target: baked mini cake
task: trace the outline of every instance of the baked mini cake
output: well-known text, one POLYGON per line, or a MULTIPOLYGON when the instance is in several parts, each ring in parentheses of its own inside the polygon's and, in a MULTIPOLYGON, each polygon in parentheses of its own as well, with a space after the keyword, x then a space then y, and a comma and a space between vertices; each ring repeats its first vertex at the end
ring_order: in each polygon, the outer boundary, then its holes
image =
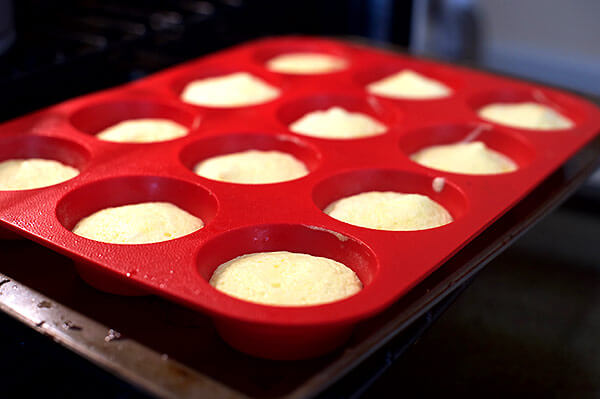
POLYGON ((202 228, 204 224, 201 219, 168 202, 147 202, 102 209, 80 220, 72 230, 77 235, 101 242, 120 244, 142 244, 160 242, 174 239, 191 233, 202 228))
POLYGON ((518 128, 540 130, 556 130, 573 128, 574 124, 570 119, 562 115, 550 107, 536 102, 523 102, 519 103, 495 103, 489 104, 479 109, 478 115, 485 120, 512 127, 518 128))
POLYGON ((103 130, 96 135, 98 139, 106 141, 129 143, 145 143, 166 141, 185 136, 188 132, 187 128, 169 119, 155 118, 141 118, 139 119, 133 119, 122 121, 103 130))
POLYGON ((298 52, 300 53, 288 53, 279 55, 272 58, 267 61, 266 65, 269 70, 275 72, 289 74, 322 74, 336 72, 345 69, 347 65, 346 61, 339 57, 332 55, 320 53, 298 52))
POLYGON ((446 97, 451 95, 452 91, 449 87, 436 80, 429 78, 409 69, 406 69, 399 72, 374 82, 370 83, 367 87, 368 92, 379 96, 398 99, 434 99, 446 97))
POLYGON ((343 264, 328 258, 283 251, 248 254, 238 257, 219 266, 213 274, 210 280, 211 285, 222 292, 240 299, 263 304, 286 306, 314 305, 331 302, 342 299, 357 293, 362 289, 362 283, 354 272, 343 264))
POLYGON ((290 154, 278 151, 270 151, 249 150, 240 152, 217 156, 210 158, 198 163, 194 168, 194 172, 199 175, 210 179, 234 183, 249 184, 261 184, 281 182, 296 179, 308 174, 308 170, 303 162, 300 161, 290 154))
POLYGON ((455 173, 479 175, 499 174, 511 172, 517 169, 516 163, 506 156, 489 148, 481 141, 467 142, 433 146, 427 147, 411 155, 410 158, 414 161, 424 166, 434 169, 455 173))
POLYGON ((276 99, 280 94, 280 90, 259 78, 245 72, 239 72, 231 74, 201 79, 193 81, 186 85, 181 95, 182 101, 199 106, 220 107, 224 108, 249 106, 263 103, 276 99))
POLYGON ((290 130, 296 133, 308 136, 331 139, 354 139, 379 135, 383 133, 387 130, 386 126, 370 116, 359 112, 349 112, 342 108, 338 107, 333 107, 326 110, 320 110, 311 112, 306 114, 294 122, 289 126, 290 130))
POLYGON ((371 191, 347 197, 335 201, 326 207, 324 212, 335 219, 357 226, 380 230, 403 231, 422 230, 442 226, 452 222, 453 218, 444 207, 426 196, 418 194, 409 194, 389 191, 385 192, 371 191))
POLYGON ((70 179, 78 175, 79 171, 77 169, 54 160, 35 158, 29 159, 11 159, 0 162, 0 190, 25 190, 45 187, 60 183, 70 179))

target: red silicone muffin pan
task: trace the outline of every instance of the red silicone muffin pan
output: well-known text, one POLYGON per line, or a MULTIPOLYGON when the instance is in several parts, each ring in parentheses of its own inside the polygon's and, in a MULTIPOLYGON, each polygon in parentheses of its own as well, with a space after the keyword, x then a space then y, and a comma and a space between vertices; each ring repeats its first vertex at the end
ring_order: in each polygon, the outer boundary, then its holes
POLYGON ((0 125, 0 159, 41 157, 55 159, 78 168, 81 173, 69 181, 46 188, 0 192, 0 226, 71 257, 83 279, 99 289, 118 294, 154 293, 210 315, 223 338, 241 351, 265 358, 290 359, 316 356, 343 344, 355 324, 383 310, 441 265, 458 250, 510 208, 600 131, 600 112, 595 106, 573 95, 545 87, 467 69, 335 41, 301 37, 287 37, 255 41, 180 65, 127 85, 74 99, 0 125), (207 283, 216 266, 241 254, 279 250, 305 253, 341 261, 356 272, 365 287, 358 294, 334 303, 301 307, 277 307, 246 302, 215 290, 207 283), (204 220, 205 228, 171 241, 140 245, 122 245, 97 242, 72 234, 71 229, 82 218, 104 208, 148 201, 169 201, 204 220), (451 224, 427 230, 402 232, 380 231, 350 225, 329 217, 321 209, 342 197, 373 190, 425 194, 446 207, 455 219, 451 224), (249 149, 278 150, 290 153, 308 165, 309 175, 292 181, 259 185, 229 184, 194 175, 191 167, 204 158, 249 149), (412 162, 408 155, 426 146, 475 138, 510 157, 520 166, 516 172, 498 175, 476 176, 434 171, 412 162), (193 79, 246 71, 281 89, 281 95, 274 101, 248 107, 216 108, 188 105, 178 98, 184 86, 193 79), (308 112, 334 106, 369 114, 389 128, 383 135, 351 140, 329 140, 297 135, 288 129, 289 124, 308 112), (492 102, 516 102, 525 100, 546 103, 574 121, 574 128, 554 131, 516 129, 483 121, 477 117, 477 109, 492 102), (125 144, 100 141, 93 134, 122 120, 142 117, 166 117, 190 128, 190 135, 170 141, 144 144, 125 144), (365 85, 407 67, 452 87, 453 95, 437 100, 394 100, 368 94, 365 85), (334 54, 345 59, 349 66, 342 71, 318 75, 294 75, 269 72, 264 62, 281 53, 306 51, 334 54))

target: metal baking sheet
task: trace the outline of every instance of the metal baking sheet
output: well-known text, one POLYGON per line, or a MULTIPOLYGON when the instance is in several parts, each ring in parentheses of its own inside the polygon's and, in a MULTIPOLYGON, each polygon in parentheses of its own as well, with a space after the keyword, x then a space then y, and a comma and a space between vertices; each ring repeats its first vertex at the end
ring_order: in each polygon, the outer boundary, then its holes
POLYGON ((0 242, 3 261, 0 267, 0 309, 112 373, 151 394, 161 397, 185 398, 190 397, 286 397, 291 398, 314 397, 337 387, 335 383, 383 349, 387 344, 442 301, 446 300, 520 235, 563 201, 586 180, 598 165, 600 154, 600 139, 596 139, 580 151, 509 212, 387 311, 359 325, 349 343, 338 351, 320 358, 294 362, 267 361, 246 356, 230 348, 218 337, 210 321, 204 316, 155 297, 121 297, 99 292, 81 281, 69 259, 28 241, 10 241, 0 242))
POLYGON ((4 261, 0 271, 0 309, 8 313, 111 372, 150 393, 162 397, 281 397, 296 398, 316 396, 341 378, 458 288, 525 231, 569 196, 594 171, 600 156, 600 139, 596 139, 552 175, 523 201, 391 308, 358 326, 350 343, 340 350, 321 358, 295 362, 279 362, 256 359, 237 352, 221 341, 206 317, 155 297, 123 297, 102 293, 88 286, 79 279, 69 259, 28 241, 9 241, 0 243, 4 261))

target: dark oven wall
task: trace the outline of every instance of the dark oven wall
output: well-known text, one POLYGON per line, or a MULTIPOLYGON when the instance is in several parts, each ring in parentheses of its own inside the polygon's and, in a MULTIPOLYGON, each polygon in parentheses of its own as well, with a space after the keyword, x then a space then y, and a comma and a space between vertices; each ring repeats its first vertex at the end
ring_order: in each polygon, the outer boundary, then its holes
POLYGON ((314 0, 280 2, 261 0, 126 0, 66 0, 49 2, 42 0, 3 0, 5 9, 14 9, 12 21, 16 35, 12 45, 0 53, 0 122, 69 98, 126 82, 171 65, 250 39, 267 35, 302 34, 336 36, 362 36, 406 46, 409 41, 411 2, 396 2, 389 0, 318 1, 314 0))

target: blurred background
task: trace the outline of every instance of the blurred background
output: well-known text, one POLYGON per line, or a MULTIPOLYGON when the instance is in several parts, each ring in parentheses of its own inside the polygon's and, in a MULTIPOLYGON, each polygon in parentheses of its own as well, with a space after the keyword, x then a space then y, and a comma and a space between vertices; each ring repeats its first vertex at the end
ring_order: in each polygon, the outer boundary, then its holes
MULTIPOLYGON (((413 53, 454 62, 462 62, 579 91, 591 95, 600 95, 600 47, 597 42, 600 32, 600 2, 593 0, 575 0, 567 2, 559 0, 346 0, 283 2, 263 0, 126 0, 64 0, 51 2, 40 0, 0 0, 0 89, 3 95, 0 101, 0 121, 82 94, 123 83, 186 60, 257 37, 298 33, 302 34, 360 38, 379 44, 397 46, 413 53)), ((592 188, 600 187, 600 174, 596 173, 592 188)))
MULTIPOLYGON (((596 0, 350 0, 346 1, 188 0, 0 0, 0 122, 75 96, 131 81, 169 66, 260 36, 291 34, 325 35, 392 47, 415 54, 489 69, 600 97, 600 2, 596 0)), ((401 386, 414 393, 441 394, 505 393, 549 396, 596 397, 600 395, 600 353, 594 339, 600 335, 600 171, 569 201, 487 267, 451 309, 366 392, 365 396, 388 397, 401 386)), ((13 321, 2 322, 3 355, 28 359, 38 357, 35 334, 28 335, 13 321)), ((118 387, 106 392, 109 397, 128 397, 127 388, 88 371, 69 355, 52 355, 63 363, 55 368, 65 375, 76 369, 81 383, 73 392, 86 392, 83 386, 99 384, 118 387)), ((23 361, 22 367, 5 365, 4 376, 22 381, 28 362, 23 361)))

